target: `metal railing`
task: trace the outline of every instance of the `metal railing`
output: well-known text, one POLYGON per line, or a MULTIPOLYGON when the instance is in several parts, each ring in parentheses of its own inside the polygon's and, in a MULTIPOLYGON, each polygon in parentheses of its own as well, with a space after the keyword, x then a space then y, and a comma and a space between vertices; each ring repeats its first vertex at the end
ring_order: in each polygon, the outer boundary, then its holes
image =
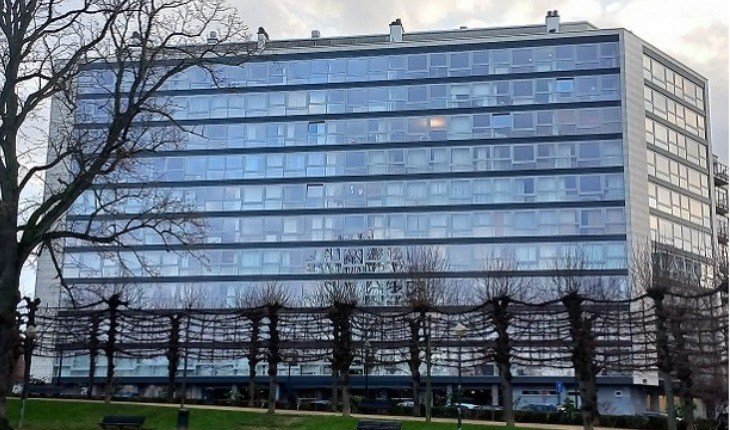
POLYGON ((713 165, 713 170, 716 181, 718 181, 727 185, 729 180, 728 175, 728 166, 714 158, 713 165))
POLYGON ((723 214, 728 212, 728 194, 725 190, 720 188, 716 188, 715 199, 716 208, 718 209, 718 213, 723 213, 723 214))

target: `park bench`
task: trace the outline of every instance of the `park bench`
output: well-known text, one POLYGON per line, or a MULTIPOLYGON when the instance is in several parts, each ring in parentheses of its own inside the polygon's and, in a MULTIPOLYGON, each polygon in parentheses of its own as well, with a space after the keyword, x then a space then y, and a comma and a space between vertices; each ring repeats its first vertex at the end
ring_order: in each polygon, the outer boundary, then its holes
POLYGON ((360 420, 357 425, 357 430, 401 430, 401 422, 395 421, 378 421, 364 420, 360 420))
POLYGON ((145 416, 108 415, 103 417, 102 421, 98 423, 102 430, 140 430, 145 420, 145 416))

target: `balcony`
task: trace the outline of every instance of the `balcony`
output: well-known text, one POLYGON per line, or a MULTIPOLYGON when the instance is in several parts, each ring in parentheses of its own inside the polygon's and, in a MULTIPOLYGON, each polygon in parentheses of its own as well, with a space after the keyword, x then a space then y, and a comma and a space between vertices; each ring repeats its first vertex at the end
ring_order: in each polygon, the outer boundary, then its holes
POLYGON ((727 191, 721 188, 716 188, 715 198, 715 203, 716 213, 720 215, 726 215, 728 212, 728 195, 727 191))
POLYGON ((728 243, 728 220, 725 218, 718 218, 717 238, 719 243, 727 245, 728 243))
POLYGON ((718 248, 718 255, 716 265, 717 263, 719 273, 720 273, 726 276, 728 275, 728 250, 727 246, 721 245, 718 248))
POLYGON ((719 161, 715 155, 713 162, 713 168, 715 184, 717 186, 727 186, 729 182, 728 173, 728 166, 719 161))

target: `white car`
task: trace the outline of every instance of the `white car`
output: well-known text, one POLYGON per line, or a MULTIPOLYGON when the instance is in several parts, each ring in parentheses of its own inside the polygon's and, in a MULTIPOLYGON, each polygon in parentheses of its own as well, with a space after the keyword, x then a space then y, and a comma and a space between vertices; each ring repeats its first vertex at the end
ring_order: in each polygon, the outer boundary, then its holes
POLYGON ((454 403, 450 406, 452 406, 456 408, 461 407, 461 409, 470 410, 479 410, 483 408, 481 405, 473 404, 474 403, 469 403, 463 402, 465 403, 454 403))

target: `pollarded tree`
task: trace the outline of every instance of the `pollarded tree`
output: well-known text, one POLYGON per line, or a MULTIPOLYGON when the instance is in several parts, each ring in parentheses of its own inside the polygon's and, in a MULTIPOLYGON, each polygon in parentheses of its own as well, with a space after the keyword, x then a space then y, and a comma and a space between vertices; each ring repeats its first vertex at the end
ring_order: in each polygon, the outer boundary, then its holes
POLYGON ((197 238, 197 223, 189 217, 166 217, 162 214, 185 211, 185 203, 177 199, 148 192, 142 210, 120 222, 102 220, 105 215, 123 212, 123 201, 141 193, 112 189, 118 179, 135 173, 136 155, 172 145, 180 138, 169 131, 176 126, 169 101, 157 97, 158 91, 179 74, 193 67, 207 66, 225 59, 238 63, 246 58, 255 47, 228 42, 245 41, 245 29, 234 11, 219 0, 114 0, 105 1, 9 0, 0 9, 0 152, 0 249, 0 419, 5 418, 5 398, 11 387, 11 372, 16 362, 12 352, 19 336, 14 311, 20 299, 19 278, 23 265, 34 253, 48 252, 58 268, 60 264, 55 252, 66 239, 89 245, 112 245, 122 243, 136 232, 150 230, 162 236, 165 242, 178 241, 186 244, 197 238), (21 139, 30 121, 51 101, 53 114, 68 115, 76 111, 78 121, 85 121, 83 107, 100 116, 97 123, 74 128, 68 121, 53 121, 54 130, 45 162, 26 158, 21 139), (65 224, 64 217, 83 195, 97 202, 83 217, 65 224), (77 92, 81 77, 103 95, 100 101, 81 100, 77 92), (41 181, 45 196, 40 201, 28 202, 23 199, 35 181, 41 181), (165 121, 169 127, 144 128, 143 121, 165 121), (212 29, 218 34, 202 43, 212 29))
POLYGON ((677 411, 675 402, 674 375, 676 368, 671 341, 670 326, 672 315, 671 290, 682 286, 681 279, 685 278, 681 272, 676 270, 679 266, 675 264, 679 255, 672 247, 663 245, 656 242, 648 242, 636 248, 633 252, 633 264, 631 271, 636 296, 646 295, 647 301, 641 305, 649 309, 653 315, 653 319, 641 325, 646 338, 645 342, 653 341, 654 345, 655 364, 662 383, 666 401, 666 407, 668 418, 668 429, 673 430, 677 428, 677 411))
POLYGON ((326 316, 331 323, 332 356, 331 361, 333 382, 331 404, 333 411, 337 411, 338 390, 342 392, 342 412, 344 416, 349 416, 351 411, 350 396, 350 369, 355 357, 353 337, 353 321, 358 304, 358 290, 355 283, 346 281, 336 280, 323 282, 314 293, 313 303, 326 308, 326 316))
POLYGON ((277 376, 278 366, 282 361, 280 335, 280 310, 289 304, 291 298, 290 291, 281 284, 276 282, 270 282, 265 285, 261 295, 262 303, 268 323, 267 358, 269 380, 268 403, 268 413, 274 413, 276 409, 277 376))
POLYGON ((557 261, 555 267, 556 274, 552 277, 552 283, 559 302, 563 305, 568 334, 567 342, 581 400, 581 416, 585 430, 591 430, 598 424, 599 414, 597 398, 597 376, 603 367, 597 342, 600 333, 596 326, 597 314, 590 308, 595 300, 606 300, 611 289, 606 280, 591 274, 589 268, 589 258, 581 247, 567 252, 565 256, 557 261))
POLYGON ((243 317, 249 321, 249 325, 244 328, 244 338, 248 337, 248 348, 245 354, 247 360, 249 372, 248 375, 248 407, 255 407, 256 395, 256 386, 255 379, 257 374, 256 367, 262 359, 263 342, 261 332, 265 315, 261 291, 257 289, 241 290, 237 291, 234 301, 234 305, 242 312, 243 317))
POLYGON ((484 269, 489 274, 482 277, 477 285, 476 295, 483 303, 483 311, 493 326, 496 335, 494 343, 493 357, 498 369, 500 381, 503 409, 503 418, 508 426, 514 426, 515 422, 513 406, 512 373, 512 358, 513 350, 511 333, 514 329, 512 322, 514 315, 513 304, 529 300, 524 279, 514 276, 518 265, 513 257, 503 258, 492 257, 486 263, 484 269))
MULTIPOLYGON (((405 316, 406 324, 409 329, 408 357, 407 361, 411 375, 413 404, 412 416, 420 416, 420 397, 422 354, 426 337, 426 324, 428 313, 436 307, 445 303, 449 285, 443 274, 449 270, 449 263, 437 247, 408 247, 402 266, 408 275, 405 291, 403 293, 403 304, 411 308, 411 314, 405 316)), ((427 387, 424 400, 426 407, 426 418, 430 419, 432 396, 430 385, 430 379, 427 379, 427 387)))

